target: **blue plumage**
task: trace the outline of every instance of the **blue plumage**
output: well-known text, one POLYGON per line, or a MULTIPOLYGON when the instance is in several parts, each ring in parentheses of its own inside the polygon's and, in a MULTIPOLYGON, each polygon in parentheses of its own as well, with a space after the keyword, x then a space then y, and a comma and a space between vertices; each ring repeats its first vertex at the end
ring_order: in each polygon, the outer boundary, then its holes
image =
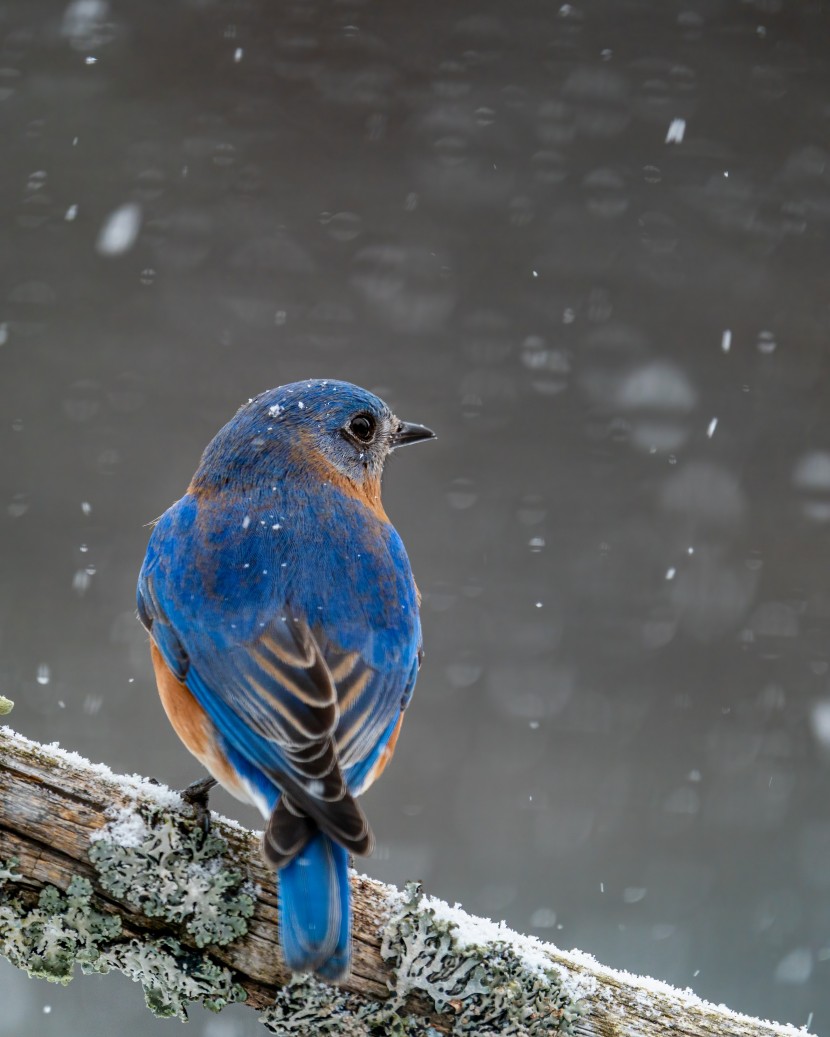
POLYGON ((267 819, 265 857, 280 869, 281 942, 288 967, 336 980, 348 970, 350 915, 347 854, 371 852, 372 832, 355 798, 377 777, 391 755, 419 666, 421 638, 417 594, 405 550, 379 502, 383 464, 393 448, 432 436, 428 429, 398 421, 377 397, 348 383, 315 381, 280 387, 249 401, 209 444, 187 493, 156 523, 138 582, 139 615, 152 637, 158 686, 169 718, 187 746, 233 793, 255 803, 267 819))
POLYGON ((347 869, 347 853, 342 847, 318 831, 305 846, 279 873, 279 897, 280 931, 283 953, 287 966, 294 971, 312 970, 323 978, 337 979, 348 969, 350 954, 351 910, 347 869))

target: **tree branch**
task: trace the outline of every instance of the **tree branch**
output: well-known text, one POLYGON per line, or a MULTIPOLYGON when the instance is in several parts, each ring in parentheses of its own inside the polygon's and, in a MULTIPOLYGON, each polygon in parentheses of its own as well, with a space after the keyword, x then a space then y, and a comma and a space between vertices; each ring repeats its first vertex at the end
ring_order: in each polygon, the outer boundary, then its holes
POLYGON ((664 984, 609 970, 579 952, 567 953, 421 895, 414 883, 403 892, 354 874, 354 960, 350 977, 340 988, 289 975, 278 951, 275 880, 261 859, 258 835, 214 814, 212 833, 205 839, 177 793, 138 777, 119 776, 72 753, 32 742, 3 727, 0 731, 0 953, 35 976, 67 983, 77 962, 84 971, 121 970, 142 983, 150 1007, 158 1014, 184 1016, 187 1003, 199 1001, 216 1010, 235 1000, 260 1010, 263 1023, 276 1034, 493 1034, 526 1037, 559 1033, 582 1037, 653 1036, 671 1030, 702 1037, 765 1037, 777 1034, 804 1037, 804 1031, 763 1022, 713 1006, 664 984))

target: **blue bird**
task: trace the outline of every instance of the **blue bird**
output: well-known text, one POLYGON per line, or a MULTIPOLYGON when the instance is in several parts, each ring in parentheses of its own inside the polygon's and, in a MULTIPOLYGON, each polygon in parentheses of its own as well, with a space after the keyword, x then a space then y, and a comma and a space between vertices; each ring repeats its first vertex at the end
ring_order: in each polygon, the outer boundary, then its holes
POLYGON ((187 491, 155 524, 138 582, 138 615, 148 633, 158 689, 169 720, 186 747, 237 798, 254 804, 265 817, 264 858, 279 871, 280 938, 287 967, 331 980, 342 979, 349 971, 351 914, 347 854, 368 855, 375 839, 357 798, 379 777, 391 758, 414 686, 422 653, 418 594, 404 546, 382 507, 380 492, 383 465, 393 449, 435 436, 427 427, 398 420, 382 400, 358 386, 339 381, 313 379, 272 389, 247 402, 208 445, 187 491))

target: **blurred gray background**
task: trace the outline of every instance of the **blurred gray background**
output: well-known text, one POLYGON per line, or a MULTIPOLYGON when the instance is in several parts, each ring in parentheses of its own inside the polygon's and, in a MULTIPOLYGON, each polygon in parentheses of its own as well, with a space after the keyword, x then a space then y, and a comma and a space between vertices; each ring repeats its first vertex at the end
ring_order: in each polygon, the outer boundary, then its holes
MULTIPOLYGON (((830 1031, 830 63, 830 10, 823 0, 515 0, 73 0, 0 3, 0 691, 15 699, 14 728, 181 787, 201 773, 168 728, 155 692, 145 637, 134 616, 134 585, 149 531, 143 526, 183 492, 204 445, 244 398, 304 375, 347 378, 381 393, 402 417, 434 426, 441 439, 392 460, 385 502, 408 547, 424 597, 425 662, 394 764, 366 800, 380 846, 364 870, 392 883, 422 877, 429 892, 629 971, 649 973, 746 1012, 830 1031)), ((0 962, 0 1035, 172 1034, 145 1011, 140 989, 118 976, 79 978, 65 990, 34 981, 0 962)), ((194 1009, 191 1030, 200 1037, 250 1037, 261 1032, 254 1014, 238 1007, 215 1018, 194 1009)), ((258 819, 219 795, 213 805, 252 824, 258 819)))

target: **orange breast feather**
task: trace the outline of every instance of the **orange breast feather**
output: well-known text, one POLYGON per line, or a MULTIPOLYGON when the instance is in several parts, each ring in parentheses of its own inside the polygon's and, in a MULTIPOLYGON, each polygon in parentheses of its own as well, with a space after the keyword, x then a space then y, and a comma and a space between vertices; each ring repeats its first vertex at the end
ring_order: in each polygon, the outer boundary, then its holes
POLYGON ((217 744, 214 725, 187 687, 176 678, 168 667, 156 645, 151 638, 151 653, 158 689, 163 706, 170 722, 184 745, 206 768, 214 778, 233 795, 244 802, 251 802, 250 797, 217 744))

